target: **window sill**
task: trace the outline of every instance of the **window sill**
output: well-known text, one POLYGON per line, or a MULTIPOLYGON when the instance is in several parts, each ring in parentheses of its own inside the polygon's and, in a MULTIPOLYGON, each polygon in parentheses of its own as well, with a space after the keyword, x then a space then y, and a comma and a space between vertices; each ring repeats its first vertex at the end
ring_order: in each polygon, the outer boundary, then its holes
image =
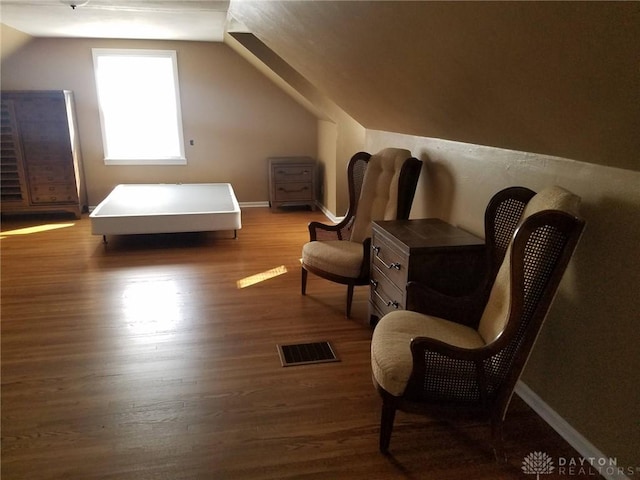
POLYGON ((148 166, 169 165, 187 165, 187 158, 176 158, 142 159, 120 159, 104 158, 104 165, 132 166, 139 166, 144 165, 148 166))

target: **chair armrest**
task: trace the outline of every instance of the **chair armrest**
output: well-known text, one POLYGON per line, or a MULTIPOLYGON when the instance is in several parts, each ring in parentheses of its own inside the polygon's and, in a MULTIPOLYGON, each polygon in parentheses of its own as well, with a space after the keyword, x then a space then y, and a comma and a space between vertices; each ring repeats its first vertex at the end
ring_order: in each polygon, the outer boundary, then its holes
POLYGON ((426 337, 417 337, 411 340, 411 348, 413 368, 404 395, 408 398, 421 398, 423 394, 435 388, 439 391, 442 386, 438 382, 428 384, 424 381, 429 373, 433 374, 433 368, 437 368, 444 363, 447 364, 447 371, 453 375, 451 385, 476 385, 480 390, 480 397, 487 399, 487 385, 484 360, 491 356, 491 349, 486 346, 475 348, 467 348, 457 347, 435 339, 426 337))
POLYGON ((333 233, 334 234, 330 236, 335 236, 335 239, 338 239, 338 230, 335 225, 326 225, 319 222, 313 221, 308 224, 308 228, 310 237, 310 241, 316 241, 318 238, 318 231, 320 231, 320 237, 324 237, 328 234, 333 233))
POLYGON ((354 218, 345 218, 337 224, 333 225, 324 224, 320 222, 313 221, 308 224, 308 228, 310 236, 310 241, 323 240, 346 240, 346 234, 354 218))
POLYGON ((446 295, 435 290, 422 283, 411 281, 406 285, 407 293, 407 310, 415 311, 427 315, 435 316, 474 328, 477 328, 483 309, 483 296, 480 291, 464 296, 454 296, 446 295))

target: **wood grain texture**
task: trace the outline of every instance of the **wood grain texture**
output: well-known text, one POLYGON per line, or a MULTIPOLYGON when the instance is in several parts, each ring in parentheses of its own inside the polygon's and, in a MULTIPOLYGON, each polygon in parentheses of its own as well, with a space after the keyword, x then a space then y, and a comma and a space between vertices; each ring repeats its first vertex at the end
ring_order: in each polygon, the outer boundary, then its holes
MULTIPOLYGON (((243 226, 236 241, 225 233, 111 237, 106 248, 98 236, 91 236, 89 218, 74 220, 50 218, 4 219, 2 226, 2 386, 2 479, 172 479, 511 479, 536 478, 521 472, 523 458, 533 451, 544 451, 553 456, 579 456, 517 397, 504 424, 508 464, 497 464, 492 457, 487 425, 472 421, 450 422, 398 413, 388 457, 378 453, 378 430, 381 402, 371 383, 369 348, 371 331, 368 326, 367 287, 356 288, 351 320, 344 318, 345 287, 310 275, 306 297, 300 295, 300 250, 308 236, 306 225, 311 220, 325 220, 320 212, 294 210, 274 213, 266 208, 243 209, 243 226), (280 364, 276 344, 330 339, 341 362, 283 368, 280 364), (284 266, 287 272, 239 290, 238 280, 284 266), (11 230, 44 224, 71 225, 23 235, 12 235, 11 230)), ((544 479, 567 478, 556 471, 544 479)))

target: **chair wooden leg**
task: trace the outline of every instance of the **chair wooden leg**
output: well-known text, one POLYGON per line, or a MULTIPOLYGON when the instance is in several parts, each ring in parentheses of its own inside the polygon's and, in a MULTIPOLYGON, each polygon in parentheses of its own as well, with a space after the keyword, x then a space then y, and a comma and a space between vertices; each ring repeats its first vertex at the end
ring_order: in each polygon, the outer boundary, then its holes
POLYGON ((303 267, 301 269, 301 291, 302 295, 306 295, 307 273, 308 274, 307 270, 303 267))
POLYGON ((383 399, 381 418, 380 432, 379 447, 381 452, 385 454, 388 452, 396 411, 396 406, 383 399))
POLYGON ((349 284, 347 288, 346 312, 346 318, 350 318, 352 302, 353 298, 354 290, 354 286, 353 284, 349 284))
POLYGON ((506 453, 504 448, 503 431, 503 421, 500 419, 492 419, 491 424, 492 442, 494 455, 497 462, 499 463, 503 463, 507 461, 506 453))

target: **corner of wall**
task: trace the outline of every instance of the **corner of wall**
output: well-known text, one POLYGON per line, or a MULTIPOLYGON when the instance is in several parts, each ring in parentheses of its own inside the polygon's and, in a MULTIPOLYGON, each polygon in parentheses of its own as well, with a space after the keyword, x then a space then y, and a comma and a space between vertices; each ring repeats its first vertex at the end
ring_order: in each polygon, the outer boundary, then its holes
POLYGON ((6 25, 7 24, 0 23, 0 60, 3 61, 32 40, 34 38, 29 35, 6 25))

